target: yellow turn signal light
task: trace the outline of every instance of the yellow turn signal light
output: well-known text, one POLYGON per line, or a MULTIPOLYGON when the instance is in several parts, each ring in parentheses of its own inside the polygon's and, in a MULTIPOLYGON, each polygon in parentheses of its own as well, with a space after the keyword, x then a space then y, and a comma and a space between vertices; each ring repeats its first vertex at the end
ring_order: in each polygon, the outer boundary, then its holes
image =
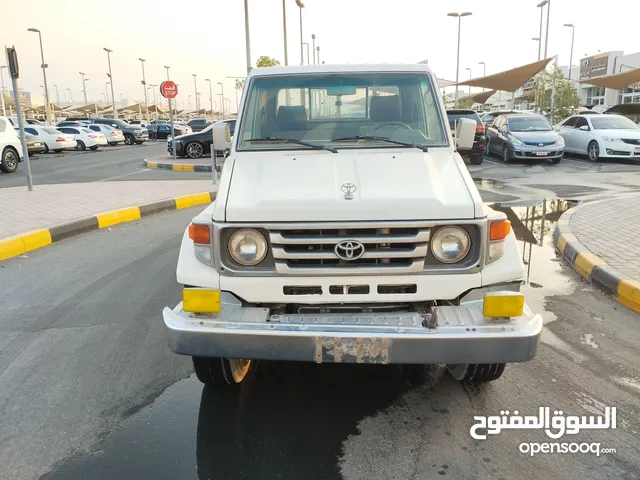
POLYGON ((501 292, 490 292, 485 295, 483 305, 483 313, 485 317, 499 317, 503 318, 508 317, 518 317, 523 314, 524 304, 524 295, 518 292, 513 292, 503 291, 501 292))
POLYGON ((221 308, 220 299, 220 291, 216 290, 202 289, 183 289, 183 309, 185 312, 198 313, 219 313, 221 308))

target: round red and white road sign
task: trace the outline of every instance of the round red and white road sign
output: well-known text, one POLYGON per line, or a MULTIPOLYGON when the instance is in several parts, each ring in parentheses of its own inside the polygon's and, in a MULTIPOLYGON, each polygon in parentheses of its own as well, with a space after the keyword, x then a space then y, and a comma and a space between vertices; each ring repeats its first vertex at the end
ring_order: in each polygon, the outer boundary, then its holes
POLYGON ((162 95, 166 98, 172 99, 176 97, 178 93, 178 86, 173 81, 167 80, 169 81, 163 81, 160 86, 160 91, 162 95))

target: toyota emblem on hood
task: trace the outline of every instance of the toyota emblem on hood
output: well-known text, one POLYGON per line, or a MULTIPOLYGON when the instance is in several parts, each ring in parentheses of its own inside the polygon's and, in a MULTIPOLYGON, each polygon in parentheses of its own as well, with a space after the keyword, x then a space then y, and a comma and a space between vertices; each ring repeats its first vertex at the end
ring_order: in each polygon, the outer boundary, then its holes
POLYGON ((365 252, 365 248, 363 244, 357 241, 353 240, 346 240, 335 245, 334 252, 340 259, 347 261, 353 261, 358 259, 362 257, 365 252))
POLYGON ((341 190, 345 193, 345 199, 353 199, 353 195, 352 195, 357 189, 355 184, 351 183, 346 183, 341 186, 341 190))

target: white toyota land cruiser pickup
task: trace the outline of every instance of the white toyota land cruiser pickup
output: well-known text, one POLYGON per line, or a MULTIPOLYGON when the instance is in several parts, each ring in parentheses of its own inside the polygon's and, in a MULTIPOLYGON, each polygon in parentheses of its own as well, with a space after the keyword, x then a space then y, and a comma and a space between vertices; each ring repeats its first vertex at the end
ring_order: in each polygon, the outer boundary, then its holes
POLYGON ((182 303, 162 311, 171 350, 192 357, 197 377, 206 384, 235 385, 244 379, 254 359, 346 363, 446 364, 455 379, 482 382, 498 379, 509 362, 526 362, 535 356, 542 332, 543 319, 528 308, 519 290, 524 270, 507 216, 485 206, 456 148, 472 145, 476 123, 462 120, 453 137, 434 75, 426 65, 413 65, 365 65, 256 68, 248 75, 232 145, 226 123, 212 129, 216 150, 230 149, 222 171, 216 201, 195 217, 184 233, 177 268, 177 281, 184 286, 182 303))

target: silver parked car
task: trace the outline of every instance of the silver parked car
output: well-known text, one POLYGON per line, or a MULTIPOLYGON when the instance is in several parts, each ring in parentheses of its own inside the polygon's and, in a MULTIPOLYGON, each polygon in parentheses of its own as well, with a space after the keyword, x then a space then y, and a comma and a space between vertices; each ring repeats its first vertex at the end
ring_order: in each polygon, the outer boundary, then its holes
POLYGON ((108 125, 98 124, 89 124, 85 126, 95 132, 102 133, 105 137, 109 145, 114 146, 120 143, 124 143, 125 137, 122 131, 114 128, 108 125))

